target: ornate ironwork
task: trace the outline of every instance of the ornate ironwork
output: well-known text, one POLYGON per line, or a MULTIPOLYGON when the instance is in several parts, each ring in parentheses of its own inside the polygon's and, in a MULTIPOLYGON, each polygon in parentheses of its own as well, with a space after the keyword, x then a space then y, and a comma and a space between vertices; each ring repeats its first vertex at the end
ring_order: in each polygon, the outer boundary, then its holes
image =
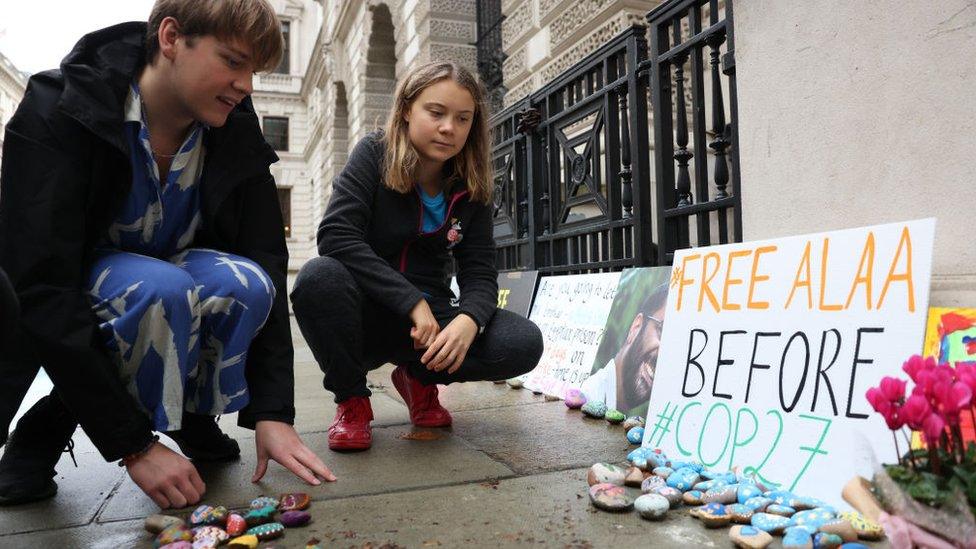
POLYGON ((502 110, 504 96, 507 90, 503 87, 503 64, 506 56, 503 52, 502 43, 501 24, 504 19, 501 8, 501 0, 476 0, 477 38, 475 43, 477 54, 477 61, 479 74, 490 99, 491 106, 493 113, 502 110))

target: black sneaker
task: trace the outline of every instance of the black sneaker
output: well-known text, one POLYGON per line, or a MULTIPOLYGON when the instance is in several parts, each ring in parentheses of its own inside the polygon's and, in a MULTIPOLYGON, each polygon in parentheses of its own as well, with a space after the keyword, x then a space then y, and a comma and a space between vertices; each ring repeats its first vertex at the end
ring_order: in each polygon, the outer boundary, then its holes
POLYGON ((183 454, 192 460, 201 461, 229 461, 236 460, 240 454, 240 448, 236 441, 221 431, 214 416, 192 414, 183 412, 181 430, 164 432, 164 434, 176 442, 183 454))
POLYGON ((18 505, 48 499, 57 494, 57 486, 53 479, 56 473, 55 468, 66 446, 69 452, 73 447, 71 437, 77 427, 74 418, 56 395, 52 394, 41 399, 21 418, 5 447, 0 463, 0 506, 18 505))

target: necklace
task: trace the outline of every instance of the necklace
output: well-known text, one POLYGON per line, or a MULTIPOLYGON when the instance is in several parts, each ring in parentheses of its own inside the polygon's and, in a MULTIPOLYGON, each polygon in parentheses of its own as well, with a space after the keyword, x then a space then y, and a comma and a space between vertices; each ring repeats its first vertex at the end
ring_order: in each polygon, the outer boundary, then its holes
POLYGON ((159 153, 154 150, 151 149, 154 156, 161 157, 159 158, 171 159, 176 157, 178 153, 172 154, 165 154, 159 153))
MULTIPOLYGON (((160 153, 150 147, 150 150, 154 156, 165 159, 172 159, 176 157, 179 152, 172 154, 166 154, 160 153)), ((146 121, 146 116, 147 110, 144 102, 140 94, 139 98, 142 117, 143 122, 148 128, 148 124, 146 121)))

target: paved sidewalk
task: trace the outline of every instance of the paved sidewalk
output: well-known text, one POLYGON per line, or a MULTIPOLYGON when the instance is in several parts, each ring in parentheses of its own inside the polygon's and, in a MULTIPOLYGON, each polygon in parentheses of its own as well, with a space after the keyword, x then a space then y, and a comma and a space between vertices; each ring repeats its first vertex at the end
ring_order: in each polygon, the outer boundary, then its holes
MULTIPOLYGON (((371 373, 374 439, 371 451, 341 455, 328 450, 325 433, 336 407, 321 386, 321 374, 295 325, 297 427, 307 444, 322 457, 340 479, 335 483, 309 487, 274 463, 260 485, 250 483, 255 461, 252 432, 235 427, 235 416, 222 417, 221 426, 241 443, 242 459, 234 463, 200 468, 208 489, 204 501, 229 507, 244 506, 256 495, 305 490, 313 497, 311 525, 291 530, 273 546, 302 548, 310 537, 321 538, 323 547, 498 547, 521 546, 589 547, 731 547, 726 529, 707 530, 681 510, 671 511, 663 521, 651 523, 633 513, 611 514, 596 511, 587 501, 586 470, 595 461, 621 462, 630 448, 620 427, 584 418, 559 402, 546 402, 542 396, 486 382, 451 386, 442 390, 442 402, 454 415, 454 426, 448 430, 422 430, 411 427, 406 408, 389 379, 391 365, 371 373), (434 432, 432 437, 408 437, 416 431, 434 432)), ((0 547, 43 547, 100 548, 151 547, 151 536, 142 529, 142 518, 158 510, 115 463, 104 463, 80 429, 75 438, 78 469, 65 454, 58 467, 59 495, 52 501, 26 506, 0 509, 0 547)))

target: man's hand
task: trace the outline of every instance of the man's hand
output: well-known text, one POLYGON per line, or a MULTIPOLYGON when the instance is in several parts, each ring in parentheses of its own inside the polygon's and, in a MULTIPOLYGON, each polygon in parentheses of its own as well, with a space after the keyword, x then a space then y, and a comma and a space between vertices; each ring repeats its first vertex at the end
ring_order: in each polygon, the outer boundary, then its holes
POLYGON ((434 341, 438 334, 440 327, 429 306, 425 299, 421 299, 413 308, 410 312, 409 316, 414 326, 410 329, 410 335, 414 342, 414 348, 419 349, 428 348, 434 341))
POLYGON ((156 441, 146 453, 131 461, 127 466, 128 474, 139 488, 163 509, 171 507, 180 508, 199 502, 205 491, 205 486, 196 469, 190 461, 156 441))
POLYGON ((252 482, 256 483, 263 477, 267 469, 269 458, 277 462, 311 485, 320 485, 319 477, 330 482, 337 479, 314 452, 308 449, 301 440, 292 425, 277 421, 257 421, 255 431, 255 442, 258 461, 252 482))
POLYGON ((453 374, 461 365, 478 332, 478 327, 473 319, 465 314, 459 314, 440 332, 421 358, 421 362, 426 365, 428 370, 441 371, 447 369, 448 374, 453 374))

